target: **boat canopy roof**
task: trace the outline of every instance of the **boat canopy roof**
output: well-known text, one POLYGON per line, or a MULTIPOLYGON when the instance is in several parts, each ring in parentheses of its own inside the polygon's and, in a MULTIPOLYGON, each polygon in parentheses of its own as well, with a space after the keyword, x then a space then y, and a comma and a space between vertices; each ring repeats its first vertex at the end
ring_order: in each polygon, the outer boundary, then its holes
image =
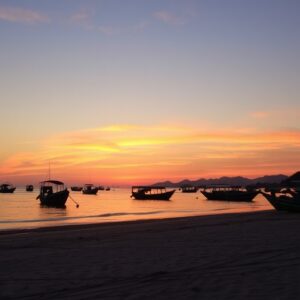
POLYGON ((205 189, 212 189, 214 191, 241 191, 246 189, 241 186, 206 186, 205 189))
POLYGON ((204 186, 207 188, 242 188, 242 186, 241 185, 237 185, 221 184, 212 184, 204 186))
POLYGON ((132 189, 166 189, 166 187, 160 186, 132 186, 132 189))
POLYGON ((42 181, 41 184, 46 184, 46 183, 58 185, 64 185, 64 183, 60 181, 54 180, 49 180, 45 181, 42 181))
POLYGON ((12 184, 6 183, 0 185, 3 187, 7 187, 12 186, 12 184))

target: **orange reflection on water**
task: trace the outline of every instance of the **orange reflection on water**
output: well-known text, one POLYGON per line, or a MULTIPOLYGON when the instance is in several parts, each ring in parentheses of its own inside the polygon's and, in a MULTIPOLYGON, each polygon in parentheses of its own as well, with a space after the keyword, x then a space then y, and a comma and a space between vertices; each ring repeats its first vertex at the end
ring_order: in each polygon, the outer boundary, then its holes
POLYGON ((256 211, 268 209, 272 209, 266 200, 260 195, 256 197, 253 203, 245 203, 214 201, 207 201, 201 193, 189 194, 185 194, 178 191, 174 194, 170 201, 154 201, 134 200, 130 198, 131 189, 117 189, 109 191, 101 191, 96 195, 84 195, 79 192, 71 192, 71 195, 80 205, 79 209, 69 198, 66 208, 62 209, 41 207, 38 200, 36 200, 37 190, 32 193, 25 192, 23 188, 18 188, 15 194, 0 194, 0 230, 12 228, 31 228, 72 224, 81 224, 111 222, 152 219, 156 219, 188 216, 243 212, 250 211, 256 211))

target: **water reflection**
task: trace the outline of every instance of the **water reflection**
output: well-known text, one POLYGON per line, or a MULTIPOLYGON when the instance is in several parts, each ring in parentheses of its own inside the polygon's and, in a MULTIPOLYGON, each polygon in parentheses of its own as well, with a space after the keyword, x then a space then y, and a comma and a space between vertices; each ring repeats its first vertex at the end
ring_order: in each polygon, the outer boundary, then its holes
POLYGON ((19 189, 15 193, 10 195, 0 194, 0 229, 17 228, 28 228, 46 226, 51 226, 80 223, 107 222, 176 217, 228 213, 235 212, 258 211, 272 208, 268 203, 260 194, 251 203, 242 203, 225 201, 207 201, 201 193, 183 193, 176 191, 170 201, 154 201, 134 200, 130 198, 131 189, 122 189, 107 191, 100 191, 96 196, 84 195, 78 192, 71 192, 70 194, 74 200, 80 204, 80 208, 76 208, 76 204, 69 199, 66 204, 66 208, 42 207, 36 197, 38 192, 27 193, 19 189))
POLYGON ((53 214, 61 216, 67 216, 67 206, 61 207, 51 207, 40 204, 40 211, 39 209, 40 214, 39 214, 42 218, 42 216, 53 215, 53 214))

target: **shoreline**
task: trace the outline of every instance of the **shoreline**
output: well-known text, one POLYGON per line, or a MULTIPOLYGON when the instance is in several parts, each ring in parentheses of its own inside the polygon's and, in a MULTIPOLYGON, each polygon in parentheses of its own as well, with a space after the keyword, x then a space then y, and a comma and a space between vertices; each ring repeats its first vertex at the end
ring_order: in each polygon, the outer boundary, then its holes
POLYGON ((300 295, 299 277, 300 273, 300 241, 297 237, 300 227, 299 214, 285 213, 270 210, 266 211, 165 219, 145 220, 110 223, 91 224, 54 228, 45 228, 0 235, 0 274, 1 282, 0 299, 29 299, 33 300, 68 299, 78 300, 87 299, 243 299, 297 299, 300 295))
POLYGON ((58 231, 73 230, 85 230, 110 226, 115 226, 119 225, 153 223, 161 221, 165 221, 169 220, 170 221, 183 220, 196 219, 200 218, 201 219, 212 218, 220 216, 226 216, 247 215, 258 214, 273 211, 275 210, 271 208, 267 209, 258 211, 233 212, 221 213, 217 214, 197 215, 176 217, 162 218, 145 219, 135 220, 113 221, 98 222, 92 223, 73 224, 59 225, 48 226, 29 228, 18 228, 4 229, 0 229, 0 238, 5 235, 22 234, 40 232, 58 231))

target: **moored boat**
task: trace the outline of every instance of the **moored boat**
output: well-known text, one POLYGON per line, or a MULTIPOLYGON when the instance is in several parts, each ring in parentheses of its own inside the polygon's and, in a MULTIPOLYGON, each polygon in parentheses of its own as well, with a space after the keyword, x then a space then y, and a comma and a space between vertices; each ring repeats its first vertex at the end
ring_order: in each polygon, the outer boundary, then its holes
POLYGON ((221 186, 219 187, 211 187, 208 191, 206 188, 202 191, 201 192, 207 199, 208 200, 229 201, 242 202, 251 202, 256 196, 259 192, 255 190, 253 191, 247 191, 247 190, 240 187, 225 187, 221 186))
POLYGON ((12 184, 6 183, 5 183, 1 185, 0 188, 0 193, 13 193, 15 191, 16 187, 15 188, 12 184))
POLYGON ((199 188, 194 186, 182 186, 181 188, 181 192, 184 193, 195 193, 197 192, 199 188))
POLYGON ((92 184, 85 184, 82 190, 82 192, 83 194, 96 195, 98 191, 98 187, 96 187, 92 184))
POLYGON ((132 189, 132 193, 131 197, 135 198, 137 200, 170 200, 171 196, 174 194, 175 190, 173 190, 167 191, 165 187, 160 187, 142 186, 133 186, 132 189))
POLYGON ((39 184, 41 184, 40 189, 40 193, 37 197, 40 201, 42 205, 52 207, 64 207, 69 195, 69 191, 65 187, 63 182, 54 180, 47 180, 49 181, 44 181, 39 184))
POLYGON ((28 192, 32 192, 34 189, 33 185, 26 185, 26 191, 28 192))
POLYGON ((76 186, 72 186, 71 189, 73 191, 80 191, 78 192, 82 191, 83 187, 76 186))
POLYGON ((281 194, 277 195, 273 190, 270 194, 263 191, 259 191, 269 202, 275 209, 279 211, 300 212, 300 194, 295 192, 291 191, 286 192, 286 194, 281 194))

